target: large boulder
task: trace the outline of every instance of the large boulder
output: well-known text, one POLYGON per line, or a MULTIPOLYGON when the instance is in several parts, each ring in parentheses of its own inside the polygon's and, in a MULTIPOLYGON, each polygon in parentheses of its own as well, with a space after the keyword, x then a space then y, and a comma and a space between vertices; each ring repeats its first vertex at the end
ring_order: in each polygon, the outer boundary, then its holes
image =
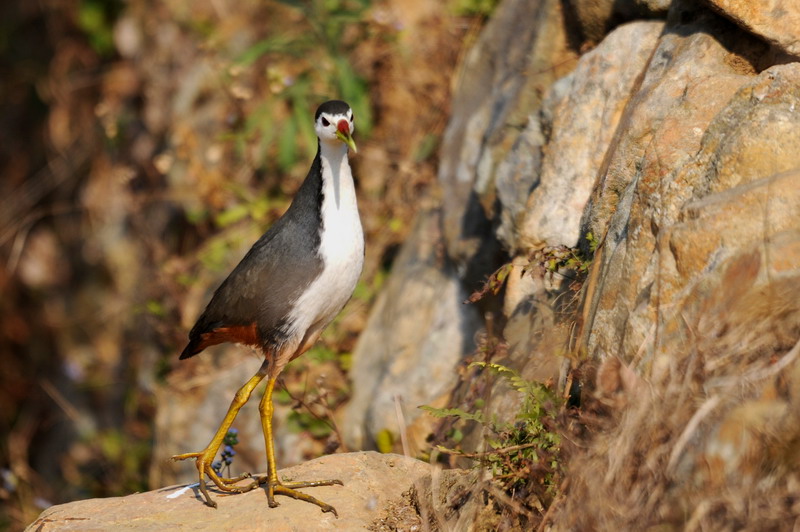
POLYGON ((518 248, 527 250, 545 246, 577 246, 580 234, 581 216, 609 147, 617 132, 623 112, 638 86, 663 27, 662 22, 638 22, 620 27, 608 35, 595 49, 581 57, 574 71, 557 82, 552 91, 558 95, 547 114, 552 117, 546 127, 550 134, 546 141, 539 183, 530 194, 521 224, 518 248))
POLYGON ((800 26, 800 14, 797 9, 796 3, 791 0, 707 0, 709 4, 721 14, 729 18, 745 29, 759 36, 783 51, 796 57, 800 56, 800 38, 796 29, 800 26))
MULTIPOLYGON (((497 187, 501 205, 500 236, 516 254, 506 288, 504 306, 507 322, 503 333, 509 345, 508 357, 499 361, 522 372, 525 376, 542 382, 563 377, 563 358, 550 356, 562 350, 558 345, 566 342, 565 331, 558 329, 554 313, 555 301, 562 298, 571 276, 558 278, 555 283, 529 264, 531 254, 546 247, 564 246, 574 247, 580 242, 582 213, 612 143, 618 135, 623 112, 637 89, 663 28, 662 22, 635 22, 617 28, 593 50, 581 57, 574 71, 554 84, 549 91, 537 116, 533 115, 521 139, 529 138, 528 131, 540 125, 549 134, 540 136, 541 145, 532 146, 519 142, 513 146, 498 170, 497 187), (505 192, 509 184, 527 180, 535 184, 516 198, 505 192), (517 162, 540 154, 540 163, 537 168, 530 168, 517 162)), ((491 397, 490 410, 501 417, 515 411, 516 394, 503 393, 503 386, 499 385, 491 397)))
POLYGON ((585 286, 581 346, 597 369, 586 373, 585 401, 603 404, 609 417, 592 441, 571 459, 570 490, 552 518, 555 529, 636 528, 643 522, 669 527, 776 529, 797 518, 797 507, 784 504, 796 490, 797 395, 800 319, 800 204, 799 63, 769 65, 775 57, 767 45, 711 12, 685 2, 676 3, 637 92, 631 100, 586 209, 583 229, 603 237, 585 286), (752 506, 740 507, 741 500, 760 501, 752 506), (613 508, 633 509, 619 514, 613 508))
POLYGON ((670 20, 654 52, 637 93, 629 106, 585 212, 584 230, 592 233, 604 242, 596 259, 598 290, 594 291, 585 311, 584 338, 589 354, 596 357, 620 353, 636 354, 646 341, 652 341, 656 307, 670 302, 670 295, 654 285, 662 270, 656 249, 658 236, 677 220, 680 208, 703 183, 682 180, 682 170, 695 164, 695 154, 700 150, 712 122, 729 103, 739 89, 757 74, 756 65, 767 48, 712 13, 700 10, 689 17, 676 17, 670 20), (733 50, 727 43, 735 43, 733 50))
POLYGON ((320 512, 319 508, 309 503, 281 496, 276 497, 279 507, 269 508, 264 489, 258 488, 243 494, 225 497, 210 487, 218 508, 210 508, 203 503, 197 485, 163 487, 157 490, 120 497, 84 500, 50 507, 28 526, 27 531, 50 530, 121 530, 154 531, 188 529, 214 531, 226 530, 249 531, 269 530, 282 531, 327 530, 362 531, 386 519, 388 512, 393 514, 393 522, 405 529, 421 526, 419 516, 412 511, 405 521, 399 520, 395 508, 408 506, 408 491, 432 471, 428 464, 402 456, 368 452, 332 455, 278 472, 282 479, 310 480, 339 479, 344 484, 303 490, 335 507, 339 516, 320 512))

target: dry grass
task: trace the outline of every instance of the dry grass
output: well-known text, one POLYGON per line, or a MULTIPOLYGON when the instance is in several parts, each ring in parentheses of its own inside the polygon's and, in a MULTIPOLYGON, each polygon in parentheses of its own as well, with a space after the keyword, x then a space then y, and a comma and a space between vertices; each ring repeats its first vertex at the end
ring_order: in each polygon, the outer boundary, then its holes
MULTIPOLYGON (((465 475, 443 470, 418 491, 418 508, 429 530, 796 530, 800 523, 800 387, 800 283, 795 275, 770 273, 760 249, 731 259, 721 272, 702 276, 684 295, 681 303, 660 311, 650 343, 628 357, 577 362, 571 376, 583 384, 580 408, 563 406, 552 429, 561 434, 560 485, 554 496, 543 498, 533 489, 504 490, 502 482, 480 467, 465 475)), ((459 404, 466 410, 475 408, 474 398, 498 391, 471 374, 464 380, 470 385, 459 404)), ((436 435, 436 443, 446 443, 454 421, 447 420, 436 435)), ((529 475, 530 487, 541 481, 543 476, 529 475)), ((450 460, 449 465, 466 466, 462 461, 450 460)), ((506 356, 495 348, 491 356, 506 356)))
POLYGON ((796 364, 800 349, 800 285, 795 278, 759 280, 761 253, 755 252, 735 260, 718 280, 706 279, 697 284, 678 310, 661 315, 660 336, 651 359, 633 369, 617 358, 605 359, 595 371, 595 390, 587 394, 578 420, 582 433, 571 450, 561 504, 554 509, 551 523, 554 530, 793 530, 800 515, 800 479, 796 474, 800 453, 800 365, 796 364))

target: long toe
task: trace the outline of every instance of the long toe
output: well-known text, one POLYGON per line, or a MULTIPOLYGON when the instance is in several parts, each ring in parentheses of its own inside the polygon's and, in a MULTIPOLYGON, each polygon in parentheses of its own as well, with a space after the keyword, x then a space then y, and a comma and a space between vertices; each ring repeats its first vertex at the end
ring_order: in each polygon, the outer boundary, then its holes
POLYGON ((205 463, 203 466, 204 471, 200 474, 202 478, 203 473, 212 481, 219 490, 228 494, 235 494, 248 492, 259 485, 258 481, 255 479, 251 482, 243 486, 236 485, 238 484, 236 483, 252 477, 250 473, 245 473, 233 478, 220 477, 212 467, 205 463))
MULTIPOLYGON (((332 512, 338 519, 338 514, 334 507, 312 496, 281 484, 272 486, 272 490, 275 494, 288 496, 298 500, 301 500, 319 506, 323 512, 332 512)), ((331 485, 329 484, 314 484, 314 486, 325 485, 331 485)))
POLYGON ((238 476, 233 478, 225 477, 219 477, 219 479, 222 483, 230 485, 235 484, 241 481, 246 479, 253 478, 252 473, 246 472, 238 476))
POLYGON ((274 495, 283 495, 319 506, 323 512, 329 512, 334 514, 338 519, 338 513, 334 507, 308 494, 299 491, 297 490, 303 488, 338 485, 344 485, 341 481, 336 479, 328 480, 283 482, 276 480, 270 480, 268 476, 255 479, 258 484, 266 484, 268 502, 269 506, 273 508, 280 505, 275 499, 274 495))
MULTIPOLYGON (((329 480, 303 481, 281 481, 273 482, 273 485, 278 485, 292 489, 298 489, 314 487, 338 485, 342 486, 344 485, 342 481, 337 479, 333 479, 329 480)), ((266 484, 270 481, 268 476, 263 476, 256 479, 259 484, 266 484)))
POLYGON ((186 453, 175 455, 173 455, 170 459, 170 460, 175 461, 180 461, 192 458, 198 458, 203 454, 200 452, 189 452, 191 453, 186 453))
POLYGON ((287 488, 294 489, 298 489, 312 487, 327 486, 338 485, 342 486, 344 485, 342 481, 335 479, 330 480, 307 481, 287 482, 282 482, 281 485, 287 488))

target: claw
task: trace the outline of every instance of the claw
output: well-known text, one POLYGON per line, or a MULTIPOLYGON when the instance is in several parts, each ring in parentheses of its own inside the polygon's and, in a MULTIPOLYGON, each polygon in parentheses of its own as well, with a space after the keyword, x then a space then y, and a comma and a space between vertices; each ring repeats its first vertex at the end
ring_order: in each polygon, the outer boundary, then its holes
POLYGON ((342 481, 335 479, 329 480, 309 481, 287 482, 281 482, 276 479, 270 480, 268 476, 256 478, 256 482, 260 485, 267 484, 267 491, 268 505, 272 508, 279 506, 279 504, 275 499, 274 495, 283 495, 314 504, 320 507, 323 513, 328 512, 333 513, 338 519, 338 513, 334 507, 312 496, 296 490, 300 488, 339 485, 343 485, 342 481))
POLYGON ((237 486, 234 484, 253 476, 248 472, 233 478, 222 477, 218 475, 210 465, 211 460, 207 457, 210 453, 207 450, 202 452, 193 452, 180 454, 172 456, 171 460, 176 461, 180 461, 193 458, 196 459, 196 466, 198 470, 199 478, 199 486, 204 499, 205 504, 213 508, 217 508, 217 504, 211 497, 208 491, 205 477, 209 478, 219 490, 223 491, 223 495, 244 493, 253 489, 259 485, 256 479, 248 485, 242 486, 237 486))

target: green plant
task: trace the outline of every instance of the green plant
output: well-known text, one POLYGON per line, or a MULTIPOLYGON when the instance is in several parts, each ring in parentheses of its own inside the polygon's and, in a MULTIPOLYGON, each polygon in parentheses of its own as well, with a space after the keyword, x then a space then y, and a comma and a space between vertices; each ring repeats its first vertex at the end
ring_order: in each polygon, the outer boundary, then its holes
POLYGON ((486 17, 490 16, 498 4, 500 0, 454 0, 451 5, 457 14, 463 16, 482 16, 486 17))
MULTIPOLYGON (((539 499, 550 498, 555 495, 559 471, 560 436, 555 430, 555 415, 559 401, 553 391, 546 385, 524 379, 517 371, 499 364, 484 362, 473 362, 469 368, 479 368, 504 381, 521 396, 521 406, 513 422, 498 422, 496 418, 488 419, 483 410, 483 403, 475 402, 476 412, 470 412, 457 408, 435 408, 428 406, 419 407, 437 417, 452 417, 461 422, 477 422, 487 430, 486 441, 489 450, 477 453, 468 453, 437 444, 438 451, 449 454, 455 454, 476 460, 478 464, 489 469, 494 479, 505 491, 513 491, 523 486, 529 486, 539 499)), ((447 435, 457 444, 461 441, 460 430, 454 426, 447 435)))
MULTIPOLYGON (((533 268, 543 275, 547 273, 568 276, 565 270, 570 270, 576 273, 572 284, 574 291, 579 288, 592 263, 594 254, 600 243, 590 231, 586 236, 589 250, 589 255, 583 253, 579 247, 571 248, 564 246, 549 246, 536 250, 523 268, 522 276, 533 268)), ((480 288, 472 293, 465 303, 474 303, 482 299, 488 294, 497 295, 503 287, 508 277, 516 266, 510 262, 501 266, 489 276, 480 288)))
POLYGON ((589 245, 589 249, 590 253, 594 254, 599 246, 600 242, 594 235, 591 231, 586 234, 586 239, 589 245))
MULTIPOLYGON (((281 0, 277 2, 300 15, 299 26, 305 30, 288 34, 283 27, 275 27, 272 34, 252 45, 233 60, 231 70, 234 74, 252 66, 263 59, 268 62, 267 81, 273 95, 256 106, 238 133, 240 138, 258 141, 257 164, 261 164, 266 160, 268 147, 275 146, 275 158, 281 170, 288 171, 299 161, 312 157, 317 146, 309 102, 334 97, 347 100, 356 115, 359 135, 368 135, 372 127, 372 114, 365 80, 357 74, 349 60, 349 53, 367 26, 366 12, 370 5, 370 0, 281 0), (276 127, 279 118, 280 127, 276 127)), ((242 142, 237 142, 240 152, 244 147, 242 142)))
POLYGON ((334 431, 329 421, 319 416, 308 410, 293 409, 288 415, 286 419, 287 426, 289 431, 296 434, 306 432, 316 439, 327 438, 334 431))
POLYGON ((379 452, 384 453, 391 453, 394 449, 394 444, 397 439, 396 435, 390 429, 384 428, 378 432, 375 436, 375 442, 379 452))
POLYGON ((489 453, 489 462, 494 468, 495 475, 499 475, 508 480, 506 488, 526 481, 525 476, 518 473, 526 463, 536 464, 546 473, 541 479, 550 491, 556 487, 553 481, 558 469, 558 456, 560 449, 560 436, 554 430, 556 408, 559 402, 552 389, 541 383, 525 380, 517 371, 501 365, 484 362, 474 362, 471 366, 481 367, 502 378, 522 396, 522 405, 516 417, 517 423, 494 427, 499 437, 487 439, 487 443, 495 450, 503 452, 498 454, 489 453))
POLYGON ((547 272, 556 273, 565 268, 581 273, 587 273, 593 259, 585 257, 578 248, 569 248, 565 246, 554 246, 545 248, 542 251, 541 265, 547 272))
POLYGON ((78 4, 77 15, 77 25, 84 33, 93 49, 101 56, 109 56, 114 53, 113 28, 115 20, 122 9, 123 4, 117 1, 89 0, 83 0, 78 4))

